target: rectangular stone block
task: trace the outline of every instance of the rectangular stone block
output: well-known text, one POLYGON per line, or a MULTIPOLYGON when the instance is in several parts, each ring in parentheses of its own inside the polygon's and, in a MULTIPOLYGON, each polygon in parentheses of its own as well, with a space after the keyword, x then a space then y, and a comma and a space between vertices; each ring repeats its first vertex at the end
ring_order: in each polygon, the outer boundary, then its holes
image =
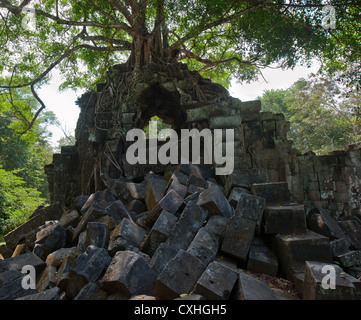
POLYGON ((351 251, 344 254, 338 256, 338 257, 335 258, 340 262, 341 266, 341 267, 346 268, 350 267, 357 266, 361 265, 361 250, 354 250, 356 251, 351 251))
POLYGON ((166 241, 170 234, 171 230, 177 221, 177 217, 174 215, 164 210, 163 210, 154 224, 148 236, 145 241, 143 246, 141 248, 142 251, 146 253, 151 257, 152 257, 154 253, 157 249, 160 244, 166 241))
POLYGON ((63 227, 56 223, 55 227, 46 239, 44 243, 42 244, 41 245, 41 250, 39 250, 38 255, 41 259, 45 261, 47 256, 51 253, 66 246, 66 231, 63 227))
POLYGON ((171 177, 169 181, 175 181, 180 183, 186 186, 188 185, 189 177, 189 175, 180 171, 174 171, 174 172, 171 177))
POLYGON ((330 242, 331 249, 333 254, 333 257, 336 257, 343 254, 347 253, 349 250, 349 248, 350 244, 346 238, 342 238, 344 239, 337 239, 330 242))
POLYGON ((208 220, 205 226, 206 229, 220 239, 220 242, 222 242, 228 225, 229 220, 230 219, 222 216, 211 216, 208 220))
POLYGON ((231 174, 227 176, 225 186, 225 195, 227 195, 228 196, 232 189, 236 187, 241 187, 247 189, 249 188, 250 184, 249 178, 249 174, 247 170, 234 170, 231 174))
POLYGON ((173 190, 177 192, 180 197, 184 199, 187 195, 188 187, 185 185, 176 180, 171 180, 171 182, 167 190, 168 193, 171 190, 173 190))
POLYGON ((200 277, 206 268, 201 261, 188 252, 180 249, 177 254, 173 259, 169 261, 160 274, 156 282, 155 291, 155 295, 157 299, 173 299, 178 297, 182 294, 187 294, 191 292, 200 277))
POLYGON ((24 274, 20 271, 16 270, 8 270, 0 273, 0 300, 14 300, 18 298, 33 294, 38 293, 38 290, 29 288, 30 289, 23 289, 22 282, 24 278, 24 274))
POLYGON ((352 247, 357 250, 361 249, 361 225, 358 221, 354 220, 347 220, 345 221, 340 221, 338 222, 340 226, 345 234, 352 247))
POLYGON ((85 241, 85 246, 88 247, 89 245, 93 245, 100 248, 104 248, 107 249, 108 247, 110 235, 110 228, 106 225, 102 223, 95 222, 91 222, 87 225, 85 241))
POLYGON ((177 252, 176 250, 170 247, 164 243, 161 243, 153 255, 149 263, 150 266, 155 273, 159 275, 168 262, 176 256, 177 252))
POLYGON ((127 250, 130 246, 138 248, 140 247, 143 241, 146 234, 146 230, 142 228, 133 222, 128 219, 123 219, 121 223, 112 231, 110 238, 108 249, 108 253, 112 256, 118 251, 123 250, 127 250))
POLYGON ((110 294, 120 293, 130 298, 131 296, 143 294, 148 295, 153 295, 155 286, 156 275, 149 266, 147 262, 137 253, 130 251, 118 251, 109 265, 102 279, 102 288, 110 294))
POLYGON ((227 129, 239 127, 242 123, 242 118, 239 114, 239 116, 222 116, 207 118, 209 119, 209 123, 210 129, 227 129))
POLYGON ((262 221, 264 210, 266 206, 266 199, 262 198, 252 195, 244 193, 241 193, 239 199, 235 212, 235 215, 248 220, 256 222, 256 228, 258 233, 260 233, 262 221))
POLYGON ((249 190, 246 189, 241 187, 237 187, 233 188, 228 197, 228 200, 232 207, 235 208, 236 208, 237 205, 240 198, 241 194, 250 194, 249 190))
POLYGON ((256 224, 255 222, 244 219, 237 216, 232 216, 229 221, 221 248, 221 252, 229 256, 242 263, 246 262, 247 257, 254 234, 255 230, 256 224))
POLYGON ((276 235, 273 239, 273 250, 278 258, 280 275, 291 281, 292 279, 292 268, 304 266, 305 261, 316 261, 328 263, 332 263, 333 259, 330 244, 329 238, 318 234, 307 229, 307 233, 302 235, 276 235))
POLYGON ((69 272, 72 265, 76 259, 76 257, 74 256, 68 256, 64 258, 58 270, 57 275, 57 287, 59 287, 62 292, 66 290, 67 285, 69 277, 69 272))
POLYGON ((183 201, 184 199, 174 190, 170 190, 148 213, 142 222, 146 227, 151 228, 154 224, 163 210, 164 210, 171 213, 176 213, 181 206, 183 205, 183 201))
POLYGON ((194 293, 203 296, 208 300, 226 300, 229 298, 233 288, 237 280, 238 276, 237 272, 217 262, 211 262, 208 266, 197 282, 194 293))
MULTIPOLYGON (((306 261, 305 266, 305 275, 303 293, 303 300, 352 300, 355 294, 355 287, 347 277, 345 271, 337 265, 333 264, 329 264, 311 261, 306 261), (325 284, 321 283, 326 276, 335 277, 333 280, 335 285, 333 288, 324 288, 325 284)), ((325 283, 330 285, 331 280, 325 283)))
POLYGON ((290 202, 290 193, 287 182, 273 182, 271 183, 267 183, 253 184, 251 188, 252 194, 265 199, 267 204, 284 204, 290 202))
POLYGON ((186 250, 193 239, 195 235, 202 226, 205 221, 206 221, 208 214, 207 210, 193 202, 188 202, 179 219, 174 226, 170 235, 166 242, 167 246, 168 245, 177 251, 181 249, 186 250))
POLYGON ((277 258, 270 248, 265 246, 257 245, 252 245, 250 249, 248 261, 247 266, 247 270, 257 273, 267 274, 276 277, 278 270, 278 262, 277 258))
POLYGON ((187 110, 187 122, 197 122, 197 121, 209 119, 210 116, 216 116, 223 115, 224 113, 224 109, 218 106, 214 105, 209 105, 201 107, 190 109, 187 110))
POLYGON ((209 229, 202 227, 198 232, 189 246, 187 250, 191 254, 196 257, 206 266, 212 261, 214 260, 218 251, 219 245, 219 238, 214 234, 209 231, 209 229))
POLYGON ((277 300, 273 290, 264 282, 260 280, 255 278, 243 271, 239 273, 234 293, 232 295, 232 299, 237 300, 277 300))
POLYGON ((104 248, 98 248, 94 246, 89 246, 86 251, 86 252, 78 256, 78 257, 72 265, 69 272, 69 278, 67 283, 66 294, 70 298, 74 299, 83 287, 90 282, 96 282, 105 269, 106 269, 111 261, 111 259, 107 252, 104 248))
POLYGON ((305 214, 304 205, 284 205, 282 206, 268 206, 265 211, 264 217, 265 225, 265 234, 306 234, 306 219, 305 214))
POLYGON ((26 253, 19 255, 15 257, 9 258, 2 260, 0 260, 0 273, 10 270, 14 270, 21 271, 24 266, 26 265, 30 265, 34 267, 37 273, 39 273, 43 271, 46 265, 45 262, 40 259, 37 255, 32 252, 28 253, 26 253))
POLYGON ((162 179, 151 177, 150 177, 147 182, 145 190, 145 202, 149 211, 153 209, 158 202, 162 199, 165 193, 167 186, 167 181, 162 179))
POLYGON ((51 265, 47 265, 47 266, 40 276, 40 277, 37 281, 37 290, 41 292, 56 286, 57 280, 57 273, 56 275, 57 270, 55 266, 51 265))
POLYGON ((233 209, 220 189, 218 185, 214 184, 200 194, 197 203, 208 211, 209 215, 221 215, 227 217, 231 217, 233 214, 233 209))

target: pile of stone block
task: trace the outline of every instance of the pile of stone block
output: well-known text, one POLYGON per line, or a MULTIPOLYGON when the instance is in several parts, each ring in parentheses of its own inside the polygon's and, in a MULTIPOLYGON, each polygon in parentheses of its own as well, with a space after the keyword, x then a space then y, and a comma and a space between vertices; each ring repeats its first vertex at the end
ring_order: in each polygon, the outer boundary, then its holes
POLYGON ((84 195, 78 196, 68 210, 58 203, 36 210, 28 221, 5 236, 6 245, 0 246, 0 299, 41 300, 114 300, 135 299, 141 295, 161 300, 174 299, 188 299, 225 300, 229 299, 254 300, 308 299, 360 299, 361 282, 357 279, 361 276, 361 223, 356 217, 349 217, 337 222, 326 210, 314 208, 307 214, 304 205, 292 201, 286 182, 267 182, 267 175, 260 169, 237 170, 223 179, 214 176, 209 168, 203 165, 180 165, 168 168, 163 174, 148 173, 141 182, 120 180, 108 189, 98 191, 88 196, 84 195), (253 275, 264 274, 292 281, 300 293, 297 297, 281 293, 253 275), (334 275, 323 273, 325 267, 334 272, 336 288, 324 289, 324 277, 334 275))

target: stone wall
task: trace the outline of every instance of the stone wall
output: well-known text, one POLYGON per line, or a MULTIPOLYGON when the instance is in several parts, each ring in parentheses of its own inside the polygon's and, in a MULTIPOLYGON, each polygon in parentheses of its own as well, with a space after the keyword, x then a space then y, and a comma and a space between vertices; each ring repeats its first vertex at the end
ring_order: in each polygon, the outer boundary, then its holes
MULTIPOLYGON (((287 182, 294 202, 304 203, 310 208, 317 206, 326 209, 330 209, 338 214, 359 214, 360 206, 361 150, 352 145, 346 151, 336 151, 326 156, 304 156, 292 147, 292 141, 288 140, 289 123, 285 120, 283 115, 266 112, 261 112, 261 101, 242 102, 238 99, 230 97, 221 101, 206 103, 192 107, 178 105, 174 110, 176 129, 186 128, 235 129, 235 170, 258 168, 266 172, 268 182, 287 182)), ((147 109, 131 108, 129 104, 123 105, 117 112, 118 119, 114 119, 114 111, 110 112, 103 110, 97 109, 97 102, 112 100, 108 97, 104 97, 104 91, 101 87, 102 91, 88 94, 82 105, 76 133, 77 145, 71 148, 63 148, 61 154, 54 155, 53 164, 46 166, 52 202, 59 201, 68 206, 79 194, 88 194, 110 187, 120 181, 144 176, 150 169, 154 172, 163 172, 167 166, 152 165, 132 166, 127 163, 125 154, 130 142, 125 141, 125 134, 130 129, 140 127, 139 123, 145 124, 149 115, 147 109)), ((176 89, 167 82, 159 85, 164 96, 168 99, 177 95, 176 89)), ((172 114, 168 104, 164 101, 159 104, 158 112, 165 113, 170 124, 172 114)), ((137 86, 138 96, 149 96, 149 86, 137 86)))

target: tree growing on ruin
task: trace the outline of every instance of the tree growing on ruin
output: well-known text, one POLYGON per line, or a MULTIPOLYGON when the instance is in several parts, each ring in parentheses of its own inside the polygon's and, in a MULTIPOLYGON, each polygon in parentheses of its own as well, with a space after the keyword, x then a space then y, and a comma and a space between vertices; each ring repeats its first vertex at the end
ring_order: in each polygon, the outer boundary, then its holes
MULTIPOLYGON (((9 92, 28 86, 39 103, 39 109, 27 120, 30 124, 45 109, 45 105, 37 93, 38 87, 49 81, 52 69, 58 68, 65 79, 61 88, 73 88, 90 87, 96 83, 103 82, 111 66, 121 64, 136 75, 163 66, 171 73, 175 64, 180 61, 187 64, 188 68, 226 86, 231 76, 243 82, 260 76, 262 68, 276 65, 283 68, 293 68, 298 62, 309 63, 311 59, 324 57, 331 61, 337 53, 337 47, 343 47, 342 54, 355 60, 360 51, 355 50, 359 43, 360 9, 357 1, 331 1, 338 17, 336 29, 325 29, 325 2, 320 0, 201 0, 108 0, 0 0, 0 71, 3 76, 0 85, 2 92, 9 92), (353 48, 352 55, 348 49, 349 45, 353 48)), ((202 91, 197 94, 202 98, 202 91)))

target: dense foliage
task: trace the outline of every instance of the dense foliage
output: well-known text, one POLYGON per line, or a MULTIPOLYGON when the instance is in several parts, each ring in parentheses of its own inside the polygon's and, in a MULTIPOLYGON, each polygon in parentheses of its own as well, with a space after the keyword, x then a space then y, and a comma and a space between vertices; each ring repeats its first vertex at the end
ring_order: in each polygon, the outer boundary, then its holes
POLYGON ((337 79, 329 79, 314 75, 307 79, 301 79, 297 81, 289 88, 285 90, 268 90, 259 98, 262 102, 262 107, 263 111, 269 111, 277 113, 283 113, 291 125, 290 135, 289 136, 294 142, 295 147, 302 152, 312 151, 318 154, 326 154, 331 151, 344 149, 349 144, 354 144, 359 142, 361 138, 361 115, 360 111, 361 97, 361 92, 355 88, 351 91, 349 87, 341 86, 337 79))
POLYGON ((10 99, 3 94, 0 98, 0 234, 10 230, 19 224, 25 221, 38 205, 46 201, 48 194, 48 190, 47 183, 43 168, 45 164, 51 162, 52 149, 47 140, 49 133, 46 129, 47 124, 54 123, 55 117, 53 113, 49 112, 44 113, 36 119, 29 130, 28 121, 33 118, 34 112, 36 112, 36 101, 28 91, 23 87, 21 95, 15 94, 10 99))

